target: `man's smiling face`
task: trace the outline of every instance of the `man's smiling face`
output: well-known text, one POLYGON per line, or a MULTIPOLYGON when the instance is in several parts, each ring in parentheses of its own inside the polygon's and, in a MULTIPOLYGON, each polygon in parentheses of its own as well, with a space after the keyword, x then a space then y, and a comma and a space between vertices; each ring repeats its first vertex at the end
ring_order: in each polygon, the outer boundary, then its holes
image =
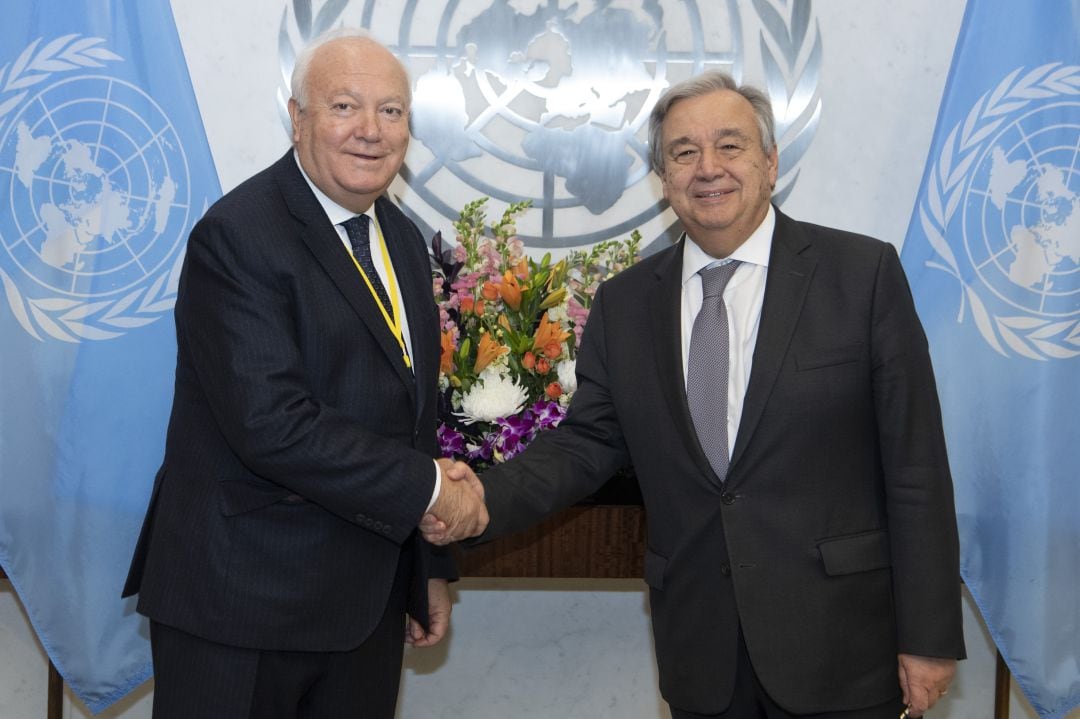
POLYGON ((400 63, 387 50, 367 39, 344 38, 327 43, 315 53, 308 70, 302 108, 295 98, 289 102, 293 127, 293 139, 302 167, 315 185, 339 205, 358 213, 365 211, 388 186, 402 166, 409 141, 409 93, 408 80, 400 63))
POLYGON ((706 252, 714 257, 726 257, 746 240, 766 216, 777 174, 778 160, 775 148, 767 155, 763 149, 760 129, 752 105, 735 91, 720 90, 677 101, 662 122, 661 143, 664 165, 661 173, 664 195, 683 224, 688 236, 706 252))

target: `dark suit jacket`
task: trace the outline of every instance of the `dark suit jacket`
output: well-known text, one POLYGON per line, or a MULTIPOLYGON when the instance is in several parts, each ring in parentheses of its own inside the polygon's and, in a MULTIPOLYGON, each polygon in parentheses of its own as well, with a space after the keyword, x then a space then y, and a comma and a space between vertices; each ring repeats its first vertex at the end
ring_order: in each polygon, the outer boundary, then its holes
POLYGON ((770 697, 792 712, 813 713, 881 704, 898 695, 897 652, 954 658, 963 656, 958 547, 952 488, 928 348, 896 252, 888 243, 791 220, 778 211, 760 325, 742 416, 726 483, 720 486, 697 440, 687 405, 680 347, 681 244, 650 257, 600 287, 577 360, 579 386, 562 427, 541 436, 521 457, 488 472, 483 478, 492 522, 485 538, 513 531, 592 492, 628 459, 637 471, 647 515, 648 543, 645 561, 662 694, 674 707, 709 714, 723 710, 731 697, 738 626, 742 627, 753 664, 770 697))
POLYGON ((302 176, 291 152, 220 199, 194 228, 189 241, 176 306, 178 349, 175 395, 163 459, 124 594, 139 593, 138 611, 157 621, 221 643, 267 649, 321 651, 354 649, 381 619, 403 547, 415 554, 408 611, 427 623, 426 579, 433 565, 435 576, 450 577, 454 570, 444 552, 434 557, 415 531, 434 489, 435 424, 439 338, 426 246, 416 227, 384 197, 376 201, 376 211, 393 261, 411 332, 416 381, 333 226, 302 176))

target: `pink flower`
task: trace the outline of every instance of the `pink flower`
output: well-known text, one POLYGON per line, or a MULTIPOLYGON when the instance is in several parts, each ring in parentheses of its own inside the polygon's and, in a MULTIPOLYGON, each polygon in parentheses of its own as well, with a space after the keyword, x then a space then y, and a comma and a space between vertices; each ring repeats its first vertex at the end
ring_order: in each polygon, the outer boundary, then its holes
POLYGON ((474 289, 478 284, 482 274, 475 272, 468 273, 462 272, 452 284, 450 289, 455 293, 467 293, 474 289))

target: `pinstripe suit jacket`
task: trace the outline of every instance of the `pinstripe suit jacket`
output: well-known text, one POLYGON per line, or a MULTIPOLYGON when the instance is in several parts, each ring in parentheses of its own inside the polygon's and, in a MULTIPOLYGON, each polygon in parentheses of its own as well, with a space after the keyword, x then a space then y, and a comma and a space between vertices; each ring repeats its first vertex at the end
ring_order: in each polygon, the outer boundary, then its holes
POLYGON ((174 400, 163 459, 124 593, 139 593, 138 611, 160 622, 221 643, 265 649, 323 651, 355 648, 368 636, 382 615, 403 546, 416 549, 409 612, 427 622, 426 578, 453 574, 448 556, 419 540, 415 528, 433 492, 439 331, 425 244, 416 227, 384 197, 376 201, 376 212, 394 263, 411 332, 415 376, 405 367, 400 351, 329 220, 302 177, 291 152, 229 193, 209 210, 190 235, 176 306, 178 352, 174 400))

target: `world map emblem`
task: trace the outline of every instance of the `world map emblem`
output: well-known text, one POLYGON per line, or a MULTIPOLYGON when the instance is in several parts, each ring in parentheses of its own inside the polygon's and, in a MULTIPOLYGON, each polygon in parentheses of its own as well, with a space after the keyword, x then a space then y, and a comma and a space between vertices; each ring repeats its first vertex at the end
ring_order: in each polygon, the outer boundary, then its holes
POLYGON ((405 61, 413 82, 412 141, 400 183, 390 188, 409 215, 429 231, 450 224, 464 203, 483 195, 505 204, 530 200, 534 210, 522 217, 516 230, 527 246, 538 248, 579 247, 642 230, 647 243, 668 233, 675 218, 662 201, 659 183, 648 164, 647 123, 652 106, 670 85, 708 69, 722 69, 742 81, 748 61, 773 98, 780 152, 780 174, 775 198, 781 203, 797 182, 798 165, 815 132, 822 104, 817 89, 821 59, 820 35, 809 0, 766 0, 713 2, 508 0, 464 3, 415 0, 403 3, 292 0, 284 11, 279 38, 282 78, 278 101, 284 119, 293 62, 301 47, 325 30, 343 23, 367 28, 405 61))
POLYGON ((986 342, 999 354, 1040 360, 1067 359, 1080 355, 1080 67, 1052 64, 1029 70, 1017 69, 979 100, 962 123, 951 129, 931 177, 926 199, 919 205, 920 220, 937 257, 932 265, 955 276, 962 290, 962 316, 970 316, 986 342))
POLYGON ((123 61, 98 39, 69 35, 48 42, 34 41, 0 74, 0 204, 6 209, 0 217, 0 277, 9 307, 23 328, 35 338, 74 342, 111 339, 153 322, 172 310, 189 219, 188 164, 174 126, 156 102, 138 87, 107 73, 109 64, 123 61))

